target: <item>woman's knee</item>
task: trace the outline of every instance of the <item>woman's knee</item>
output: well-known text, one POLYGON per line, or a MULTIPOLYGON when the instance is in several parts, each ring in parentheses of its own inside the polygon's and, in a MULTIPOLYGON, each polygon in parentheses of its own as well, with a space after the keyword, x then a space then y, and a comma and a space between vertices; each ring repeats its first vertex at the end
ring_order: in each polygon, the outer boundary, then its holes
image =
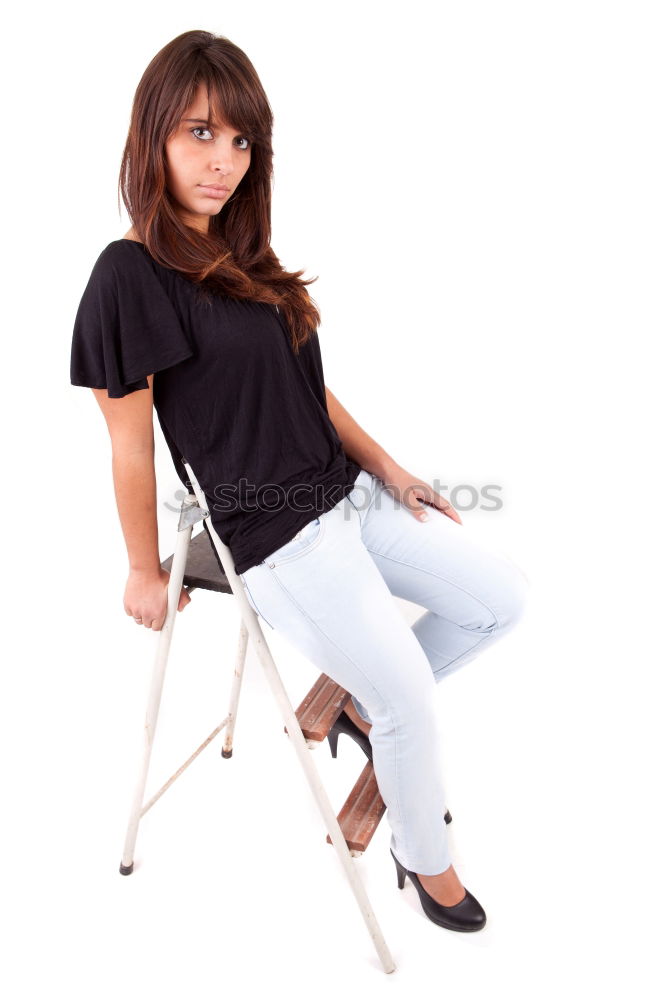
POLYGON ((410 732, 427 728, 435 719, 435 707, 434 694, 437 685, 429 666, 427 675, 420 684, 412 678, 411 683, 407 681, 400 684, 393 684, 390 688, 383 691, 383 696, 372 708, 368 708, 375 724, 382 728, 395 729, 404 735, 410 732))
POLYGON ((519 623, 525 614, 530 586, 528 579, 519 567, 511 563, 503 577, 501 592, 498 599, 495 613, 497 620, 497 628, 507 631, 519 623))

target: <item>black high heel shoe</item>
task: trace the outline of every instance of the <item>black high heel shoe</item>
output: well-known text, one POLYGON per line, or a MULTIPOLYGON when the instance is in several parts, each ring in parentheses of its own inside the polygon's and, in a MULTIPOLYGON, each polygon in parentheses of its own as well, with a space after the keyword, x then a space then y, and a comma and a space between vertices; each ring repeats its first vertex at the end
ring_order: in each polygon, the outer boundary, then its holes
POLYGON ((397 871, 399 889, 404 889, 405 875, 409 876, 419 895, 422 907, 427 917, 433 922, 448 929, 459 931, 476 931, 482 929, 486 923, 486 914, 483 908, 476 898, 466 888, 464 898, 458 903, 451 906, 445 906, 439 903, 427 893, 420 881, 417 874, 406 869, 398 860, 390 849, 391 855, 394 859, 397 871))
POLYGON ((372 747, 369 738, 352 720, 343 709, 337 718, 327 736, 333 759, 337 757, 337 746, 339 734, 344 733, 348 735, 357 742, 363 751, 367 758, 371 761, 373 756, 372 747))
MULTIPOLYGON (((329 732, 327 737, 331 752, 333 758, 337 758, 337 744, 340 733, 344 733, 350 736, 361 748, 368 759, 372 762, 373 756, 372 747, 368 737, 353 721, 346 713, 343 709, 334 723, 329 732)), ((447 809, 444 815, 444 820, 448 824, 452 821, 452 817, 448 809, 447 809)))

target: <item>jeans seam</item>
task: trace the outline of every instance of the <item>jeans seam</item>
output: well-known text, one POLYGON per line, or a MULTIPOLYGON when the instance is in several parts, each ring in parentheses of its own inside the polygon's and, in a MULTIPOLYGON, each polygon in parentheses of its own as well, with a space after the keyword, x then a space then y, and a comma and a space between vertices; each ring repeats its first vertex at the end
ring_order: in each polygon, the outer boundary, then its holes
MULTIPOLYGON (((427 574, 438 580, 446 583, 460 592, 465 594, 483 607, 491 614, 494 619, 494 623, 491 627, 489 635, 499 626, 499 618, 494 609, 493 609, 477 596, 444 576, 433 572, 419 565, 403 560, 397 559, 384 553, 372 549, 366 545, 367 551, 373 555, 386 559, 400 566, 406 566, 416 570, 420 573, 427 574)), ((438 616, 454 625, 464 629, 468 632, 479 631, 474 629, 469 629, 459 623, 440 615, 438 616)))
MULTIPOLYGON (((371 508, 378 486, 382 483, 376 475, 361 467, 361 472, 365 472, 370 479, 371 484, 369 488, 369 495, 367 499, 367 509, 371 508)), ((362 507, 358 507, 350 497, 354 490, 353 488, 346 497, 358 514, 360 526, 363 527, 362 507)), ((361 476, 359 472, 357 479, 361 476)), ((356 483, 355 480, 354 487, 356 483)))
POLYGON ((273 625, 259 612, 257 606, 256 606, 247 582, 243 578, 243 584, 246 590, 248 597, 248 602, 255 613, 257 615, 268 624, 271 629, 275 630, 273 625))
MULTIPOLYGON (((288 599, 314 628, 335 648, 343 655, 354 668, 360 672, 385 705, 386 703, 377 690, 375 686, 360 667, 321 627, 298 603, 276 574, 273 572, 272 577, 278 584, 288 599)), ((394 768, 396 796, 396 801, 398 805, 399 821, 404 837, 404 825, 403 812, 400 800, 399 791, 398 768, 398 745, 397 728, 394 717, 389 709, 389 714, 393 728, 394 738, 394 768)))
MULTIPOLYGON (((482 636, 475 645, 464 651, 459 654, 444 667, 437 670, 433 670, 433 675, 443 674, 461 658, 477 648, 482 642, 492 637, 495 631, 494 627, 492 631, 482 636)), ((437 656, 441 656, 441 653, 419 639, 418 640, 424 651, 429 650, 437 656)))
POLYGON ((354 503, 351 499, 349 495, 345 498, 349 503, 352 508, 356 513, 358 518, 360 528, 362 526, 362 522, 361 513, 354 503))

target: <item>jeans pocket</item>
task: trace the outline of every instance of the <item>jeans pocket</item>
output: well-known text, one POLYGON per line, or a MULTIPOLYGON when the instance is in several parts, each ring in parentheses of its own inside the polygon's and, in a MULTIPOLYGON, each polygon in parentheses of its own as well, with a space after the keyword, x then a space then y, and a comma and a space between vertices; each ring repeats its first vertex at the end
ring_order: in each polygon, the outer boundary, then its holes
POLYGON ((293 561, 300 558, 318 546, 324 536, 326 523, 325 518, 321 515, 313 519, 297 532, 295 536, 268 556, 264 561, 267 566, 272 569, 293 561))

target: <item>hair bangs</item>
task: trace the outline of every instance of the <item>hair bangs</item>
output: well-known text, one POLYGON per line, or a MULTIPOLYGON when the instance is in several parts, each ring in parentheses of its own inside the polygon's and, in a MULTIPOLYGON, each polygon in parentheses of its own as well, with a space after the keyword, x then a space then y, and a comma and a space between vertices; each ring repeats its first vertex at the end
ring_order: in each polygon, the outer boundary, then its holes
POLYGON ((232 73, 208 72, 201 78, 207 87, 209 105, 208 116, 211 123, 227 124, 253 142, 270 140, 270 125, 267 130, 267 119, 265 110, 257 106, 255 95, 249 90, 243 78, 232 73))

